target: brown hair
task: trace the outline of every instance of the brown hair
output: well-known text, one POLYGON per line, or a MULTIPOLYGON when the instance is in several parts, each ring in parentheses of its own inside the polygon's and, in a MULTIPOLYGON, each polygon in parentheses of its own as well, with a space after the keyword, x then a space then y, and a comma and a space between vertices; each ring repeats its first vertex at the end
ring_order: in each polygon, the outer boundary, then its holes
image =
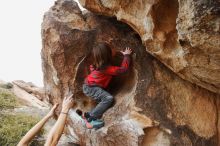
POLYGON ((112 64, 111 63, 112 55, 112 51, 110 47, 107 43, 101 42, 103 43, 98 43, 94 45, 92 52, 94 59, 94 64, 97 69, 102 69, 108 65, 112 64))

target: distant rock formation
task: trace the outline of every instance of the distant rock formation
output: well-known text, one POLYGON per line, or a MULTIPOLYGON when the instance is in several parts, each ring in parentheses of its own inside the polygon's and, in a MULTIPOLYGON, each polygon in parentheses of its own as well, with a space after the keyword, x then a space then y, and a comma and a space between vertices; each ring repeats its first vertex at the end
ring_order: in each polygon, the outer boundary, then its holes
POLYGON ((82 12, 73 0, 58 0, 52 8, 45 14, 42 26, 42 39, 43 43, 42 54, 42 61, 44 76, 44 83, 45 91, 51 103, 61 102, 64 96, 70 91, 74 93, 74 97, 77 104, 74 108, 79 108, 86 111, 92 108, 94 104, 91 100, 82 93, 82 88, 83 80, 86 74, 85 68, 91 63, 91 47, 95 42, 104 41, 110 44, 114 53, 114 64, 119 65, 123 55, 117 52, 123 50, 127 45, 133 49, 132 64, 130 71, 124 75, 114 78, 109 88, 110 92, 114 95, 116 101, 114 106, 104 114, 105 126, 97 131, 85 129, 77 116, 72 109, 68 127, 73 140, 77 143, 89 146, 93 145, 98 146, 147 146, 160 145, 167 146, 171 145, 186 146, 218 146, 219 142, 220 124, 220 99, 219 95, 220 79, 219 71, 220 67, 219 56, 219 30, 217 26, 218 20, 215 12, 218 3, 214 1, 204 4, 190 0, 184 1, 160 1, 156 0, 136 1, 93 1, 81 0, 82 5, 93 12, 84 11, 82 12), (107 16, 115 16, 124 23, 117 21, 116 18, 107 16), (200 11, 202 6, 207 15, 200 11))
POLYGON ((46 97, 45 94, 44 89, 36 86, 32 83, 27 83, 21 80, 14 80, 16 81, 12 81, 13 88, 11 89, 15 95, 23 101, 24 101, 25 105, 27 106, 31 106, 36 107, 40 109, 48 109, 49 107, 49 101, 44 97, 46 97))
POLYGON ((13 84, 18 86, 20 88, 24 90, 28 93, 36 97, 40 100, 43 101, 46 97, 45 98, 45 93, 44 89, 36 86, 32 83, 30 82, 27 83, 21 80, 16 80, 11 82, 13 83, 13 84))

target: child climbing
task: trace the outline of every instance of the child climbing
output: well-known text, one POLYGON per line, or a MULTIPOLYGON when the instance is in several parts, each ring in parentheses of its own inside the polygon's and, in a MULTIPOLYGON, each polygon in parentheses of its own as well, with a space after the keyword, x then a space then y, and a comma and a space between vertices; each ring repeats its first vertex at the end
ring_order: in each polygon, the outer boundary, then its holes
MULTIPOLYGON (((124 73, 128 70, 130 62, 130 55, 133 51, 129 48, 126 48, 125 51, 121 51, 121 52, 124 56, 121 66, 113 66, 111 65, 112 53, 111 49, 107 43, 99 43, 93 46, 92 54, 94 59, 94 64, 90 66, 90 73, 85 79, 83 86, 83 92, 86 96, 90 97, 98 103, 95 108, 90 111, 83 114, 84 119, 86 120, 86 124, 87 128, 96 128, 96 129, 101 127, 104 126, 104 122, 100 119, 105 111, 111 106, 114 100, 113 96, 109 93, 106 90, 112 78, 112 76, 115 76, 124 73)), ((79 110, 78 113, 82 114, 79 110)))

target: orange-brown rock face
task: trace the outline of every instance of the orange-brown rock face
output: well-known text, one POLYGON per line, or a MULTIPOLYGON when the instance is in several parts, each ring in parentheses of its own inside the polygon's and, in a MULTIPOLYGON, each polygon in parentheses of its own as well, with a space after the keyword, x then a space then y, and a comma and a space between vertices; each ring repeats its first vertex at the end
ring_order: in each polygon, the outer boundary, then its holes
POLYGON ((120 0, 114 0, 110 1, 106 0, 80 0, 82 5, 89 10, 103 15, 114 16, 119 20, 129 24, 140 36, 148 52, 157 58, 168 67, 182 78, 187 80, 211 91, 216 93, 220 93, 220 38, 220 2, 216 0, 205 1, 205 0, 160 0, 132 0, 128 1, 120 0))
MULTIPOLYGON (((51 103, 61 102, 64 96, 70 91, 74 93, 76 104, 70 112, 68 125, 69 133, 72 137, 73 141, 82 145, 93 146, 152 146, 156 145, 167 146, 171 145, 186 146, 218 146, 219 116, 218 95, 185 80, 181 78, 160 62, 161 61, 167 65, 166 60, 157 56, 170 57, 170 62, 177 63, 181 66, 181 61, 187 62, 183 52, 175 52, 181 56, 176 56, 172 49, 179 49, 174 47, 169 50, 164 49, 165 44, 170 45, 176 45, 184 50, 180 44, 170 43, 170 41, 176 42, 178 35, 177 31, 173 29, 176 25, 173 15, 177 18, 177 11, 173 12, 178 6, 178 2, 167 5, 168 1, 149 1, 144 2, 132 1, 126 2, 114 1, 104 2, 101 4, 92 1, 84 2, 84 5, 92 11, 102 14, 114 15, 130 25, 134 30, 124 23, 118 21, 114 18, 97 15, 90 12, 81 12, 76 3, 71 0, 58 0, 55 4, 45 15, 42 27, 42 34, 43 44, 42 55, 45 89, 51 103), (132 64, 129 71, 125 74, 117 77, 114 77, 109 88, 109 92, 113 94, 115 98, 115 104, 104 115, 105 126, 98 130, 89 130, 84 128, 80 119, 73 109, 79 108, 85 111, 89 110, 95 105, 89 98, 84 96, 82 92, 82 88, 83 80, 87 72, 88 65, 92 62, 91 53, 91 48, 94 42, 104 41, 110 44, 114 53, 113 64, 120 65, 122 56, 119 52, 127 46, 133 48, 132 60, 132 64), (142 18, 152 22, 152 26, 148 23, 142 26, 140 22, 142 18), (152 53, 156 58, 148 54, 144 45, 151 46, 148 51, 152 53), (155 26, 156 16, 165 15, 162 19, 157 19, 158 26, 155 26), (156 55, 149 50, 154 49, 162 53, 156 55), (148 11, 154 11, 154 16, 148 16, 148 11), (168 14, 163 14, 163 9, 168 9, 168 14), (121 7, 120 11, 115 8, 113 12, 114 6, 121 7), (134 25, 139 23, 140 27, 134 25), (137 17, 132 17, 135 13, 137 17), (155 39, 156 36, 160 38, 155 39), (158 57, 160 61, 156 59, 158 57)), ((210 85, 210 82, 206 82, 205 87, 210 85)), ((219 90, 212 88, 214 92, 219 90)), ((219 69, 217 65, 215 72, 219 69)), ((191 81, 190 76, 186 77, 191 81)), ((207 74, 210 78, 215 78, 207 74)), ((189 43, 182 42, 185 45, 189 43)), ((168 65, 172 70, 172 66, 168 65)))

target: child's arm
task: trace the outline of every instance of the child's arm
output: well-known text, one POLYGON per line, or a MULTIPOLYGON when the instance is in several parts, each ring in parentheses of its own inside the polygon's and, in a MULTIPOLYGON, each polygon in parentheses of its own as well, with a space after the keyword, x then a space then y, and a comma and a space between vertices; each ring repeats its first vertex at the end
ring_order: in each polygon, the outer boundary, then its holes
POLYGON ((121 51, 121 52, 124 56, 124 58, 120 67, 116 66, 112 66, 108 68, 107 69, 105 73, 112 75, 116 75, 124 73, 128 70, 130 63, 130 55, 132 52, 133 51, 129 48, 126 48, 125 51, 121 51))
POLYGON ((31 141, 40 131, 45 124, 54 114, 56 107, 57 109, 58 104, 55 104, 48 114, 41 120, 32 128, 28 131, 28 132, 20 141, 17 146, 28 146, 28 145, 31 141))

